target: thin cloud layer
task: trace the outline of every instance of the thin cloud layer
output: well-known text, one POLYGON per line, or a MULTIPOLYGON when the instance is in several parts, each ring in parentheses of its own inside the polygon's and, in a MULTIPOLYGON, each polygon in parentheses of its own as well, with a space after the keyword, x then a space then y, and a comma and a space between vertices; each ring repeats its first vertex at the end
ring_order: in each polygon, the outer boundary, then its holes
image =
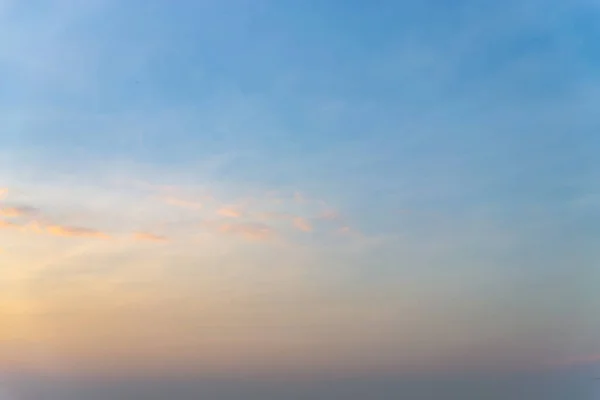
POLYGON ((57 225, 50 225, 46 227, 46 232, 54 236, 69 237, 93 238, 100 239, 109 239, 112 237, 110 235, 104 232, 89 228, 57 225))
POLYGON ((35 208, 27 206, 16 206, 12 207, 0 207, 0 217, 10 218, 14 218, 19 217, 35 214, 37 211, 35 208))
POLYGON ((188 200, 175 197, 166 197, 165 199, 165 203, 170 205, 173 206, 187 209, 192 210, 200 210, 204 207, 203 203, 195 201, 188 200))
POLYGON ((343 226, 337 230, 337 233, 343 235, 348 235, 353 233, 354 232, 351 227, 347 226, 343 226))
MULTIPOLYGON (((151 224, 181 231, 177 235, 179 241, 191 239, 195 233, 189 229, 203 220, 208 222, 215 214, 226 219, 239 221, 235 223, 228 223, 223 220, 203 223, 214 234, 239 237, 253 241, 261 241, 279 236, 287 240, 295 240, 290 233, 294 230, 305 232, 313 232, 317 227, 320 234, 326 235, 335 233, 335 226, 313 226, 311 219, 317 221, 324 215, 333 216, 334 211, 322 201, 309 200, 304 195, 299 205, 297 201, 298 193, 286 196, 282 193, 280 203, 273 203, 268 193, 263 196, 238 194, 220 200, 212 196, 206 205, 180 196, 161 196, 163 203, 156 203, 156 193, 152 194, 146 203, 115 196, 110 198, 124 203, 115 203, 114 215, 106 207, 95 212, 93 208, 86 210, 86 204, 94 204, 95 196, 79 196, 72 206, 83 209, 79 216, 90 222, 118 218, 121 226, 113 230, 113 235, 90 226, 80 225, 74 226, 56 221, 53 216, 53 206, 44 206, 48 214, 39 212, 37 208, 29 206, 5 206, 0 209, 0 215, 3 219, 1 229, 18 228, 21 232, 73 238, 106 239, 117 236, 129 236, 134 240, 160 243, 171 242, 166 236, 137 230, 135 225, 146 225, 151 224), (160 209, 160 204, 178 207, 189 211, 189 215, 169 213, 168 208, 160 209), (311 218, 298 215, 313 213, 311 218), (231 204, 244 204, 244 210, 237 206, 231 204), (140 211, 147 217, 139 219, 140 211), (99 212, 103 213, 103 218, 95 214, 99 212), (142 207, 151 207, 146 212, 142 207), (35 215, 35 219, 24 219, 35 215)), ((178 186, 169 186, 168 192, 196 193, 195 187, 178 186)), ((167 189, 154 189, 155 185, 147 184, 155 192, 163 193, 167 189)), ((102 195, 115 192, 108 188, 102 195)))
POLYGON ((258 223, 226 223, 228 224, 223 224, 218 227, 219 232, 230 235, 240 236, 246 239, 255 240, 266 240, 275 237, 275 231, 270 227, 264 224, 258 223))
POLYGON ((221 208, 217 210, 217 213, 222 216, 230 218, 238 218, 242 216, 242 212, 237 209, 232 207, 227 206, 225 207, 221 207, 221 208))
POLYGON ((137 232, 133 234, 134 239, 138 241, 155 242, 163 243, 168 241, 167 237, 147 232, 137 232))
POLYGON ((307 219, 300 217, 295 217, 293 220, 293 225, 299 230, 305 232, 311 232, 313 229, 311 224, 307 219))
POLYGON ((0 228, 7 229, 14 228, 18 228, 19 226, 19 225, 15 223, 10 221, 0 220, 0 228))
POLYGON ((0 220, 0 228, 7 229, 14 229, 25 233, 42 234, 47 234, 52 236, 78 238, 110 239, 112 236, 107 233, 91 228, 71 226, 67 226, 54 224, 47 224, 40 221, 34 220, 23 223, 18 223, 4 220, 0 220))
POLYGON ((330 209, 328 209, 319 214, 318 218, 324 220, 332 221, 337 220, 341 218, 339 211, 330 209))

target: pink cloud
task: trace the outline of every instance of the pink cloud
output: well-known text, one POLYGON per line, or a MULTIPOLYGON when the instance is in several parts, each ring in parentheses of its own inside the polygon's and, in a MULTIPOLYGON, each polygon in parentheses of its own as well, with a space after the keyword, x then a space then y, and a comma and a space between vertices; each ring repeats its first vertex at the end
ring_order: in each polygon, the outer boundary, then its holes
POLYGON ((304 232, 308 232, 312 231, 312 226, 309 221, 304 218, 300 217, 295 217, 293 220, 293 224, 297 229, 302 231, 304 232))
POLYGON ((220 215, 226 217, 233 218, 237 218, 241 217, 242 213, 234 208, 232 207, 222 207, 216 212, 220 215))
POLYGON ((51 235, 65 237, 81 237, 88 238, 109 239, 111 238, 109 234, 93 229, 81 227, 74 227, 58 225, 50 225, 46 227, 46 232, 51 235))
POLYGON ((47 225, 41 222, 34 220, 24 224, 19 224, 4 220, 0 220, 0 229, 18 229, 25 233, 44 234, 63 237, 81 237, 90 238, 109 239, 112 237, 104 232, 89 228, 58 225, 47 225))
POLYGON ((154 234, 146 232, 138 232, 133 235, 133 236, 135 240, 140 241, 161 242, 165 242, 169 240, 164 236, 154 234))
POLYGON ((272 238, 274 235, 274 231, 268 226, 264 224, 258 223, 238 223, 236 224, 224 224, 219 226, 218 230, 222 233, 242 236, 247 239, 254 240, 264 240, 272 238))

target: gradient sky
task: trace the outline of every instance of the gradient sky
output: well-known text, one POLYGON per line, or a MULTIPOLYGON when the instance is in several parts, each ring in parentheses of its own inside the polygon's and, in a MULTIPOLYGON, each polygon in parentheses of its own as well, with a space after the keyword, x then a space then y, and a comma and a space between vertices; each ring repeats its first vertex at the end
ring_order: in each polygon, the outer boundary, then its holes
POLYGON ((196 376, 336 376, 454 373, 461 371, 516 371, 591 365, 600 360, 600 113, 600 3, 594 0, 282 1, 269 0, 127 1, 0 1, 0 373, 90 379, 196 376))

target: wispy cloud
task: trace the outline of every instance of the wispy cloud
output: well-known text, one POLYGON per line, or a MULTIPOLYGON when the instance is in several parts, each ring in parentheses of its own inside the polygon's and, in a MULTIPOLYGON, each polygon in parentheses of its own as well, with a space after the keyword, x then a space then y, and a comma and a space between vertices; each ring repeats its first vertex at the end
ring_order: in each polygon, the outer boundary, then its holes
POLYGON ((264 240, 272 238, 275 236, 274 230, 270 227, 264 224, 258 223, 235 223, 231 224, 223 224, 218 227, 218 231, 225 234, 237 235, 251 240, 264 240))
POLYGON ((339 211, 333 209, 329 209, 324 211, 318 216, 319 219, 326 220, 337 220, 341 218, 339 211))
POLYGON ((294 201, 298 203, 305 203, 309 201, 305 195, 303 193, 299 192, 295 192, 293 196, 294 201))
POLYGON ((5 228, 3 229, 10 228, 18 228, 19 226, 19 225, 9 221, 1 220, 0 221, 0 229, 5 228))
POLYGON ((38 211, 34 207, 26 206, 16 206, 12 207, 6 207, 0 208, 0 217, 11 218, 19 217, 36 213, 38 211))
POLYGON ((199 210, 203 208, 203 203, 196 201, 178 198, 177 197, 169 196, 164 199, 165 203, 166 203, 172 206, 184 208, 192 210, 199 210))
POLYGON ((342 226, 344 227, 340 227, 337 231, 338 234, 345 235, 349 235, 356 232, 350 227, 348 226, 342 226))
POLYGON ((102 239, 109 239, 112 237, 104 232, 97 230, 89 228, 57 225, 50 225, 46 227, 46 232, 54 236, 69 237, 95 238, 102 239))
POLYGON ((295 217, 293 220, 293 225, 299 230, 305 232, 309 232, 313 230, 311 223, 306 219, 301 217, 295 217))
POLYGON ((167 237, 147 232, 137 232, 133 234, 134 239, 138 241, 160 242, 166 242, 168 241, 167 237))
POLYGON ((258 217, 264 220, 279 221, 283 221, 290 220, 294 218, 294 215, 290 213, 278 212, 262 212, 257 214, 258 217))
MULTIPOLYGON (((92 228, 76 226, 71 226, 47 222, 43 220, 33 219, 26 221, 15 222, 4 219, 0 219, 0 229, 15 229, 25 233, 44 234, 53 236, 66 237, 94 238, 101 239, 110 239, 111 237, 108 233, 92 228)), ((38 209, 28 206, 16 207, 0 209, 0 217, 7 218, 14 218, 36 213, 38 209)))
POLYGON ((217 210, 217 213, 222 216, 230 218, 238 218, 242 216, 242 212, 235 208, 230 206, 225 206, 217 210))
POLYGON ((36 220, 35 220, 27 222, 21 225, 17 225, 20 229, 23 232, 39 234, 42 234, 46 232, 46 228, 45 228, 44 224, 36 220))

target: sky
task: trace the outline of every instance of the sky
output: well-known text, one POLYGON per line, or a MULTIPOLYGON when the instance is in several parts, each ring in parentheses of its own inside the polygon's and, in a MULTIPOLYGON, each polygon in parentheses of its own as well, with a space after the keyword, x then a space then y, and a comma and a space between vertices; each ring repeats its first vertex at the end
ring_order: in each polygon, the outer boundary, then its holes
POLYGON ((134 0, 0 0, 0 400, 139 398, 173 392, 180 398, 349 398, 455 398, 507 398, 579 399, 600 367, 600 165, 597 154, 600 149, 600 4, 595 0, 432 0, 416 1, 134 0))

